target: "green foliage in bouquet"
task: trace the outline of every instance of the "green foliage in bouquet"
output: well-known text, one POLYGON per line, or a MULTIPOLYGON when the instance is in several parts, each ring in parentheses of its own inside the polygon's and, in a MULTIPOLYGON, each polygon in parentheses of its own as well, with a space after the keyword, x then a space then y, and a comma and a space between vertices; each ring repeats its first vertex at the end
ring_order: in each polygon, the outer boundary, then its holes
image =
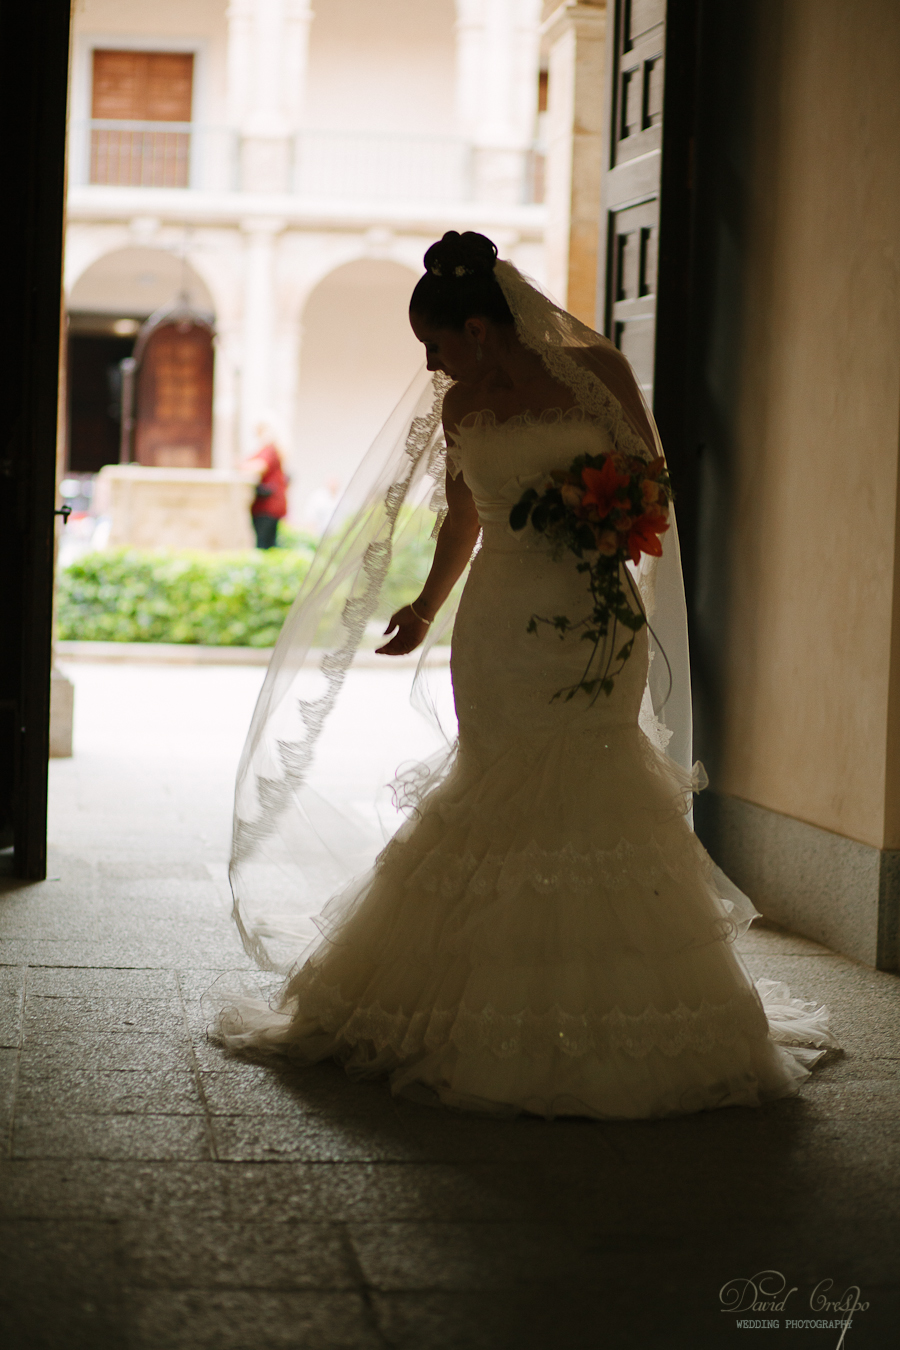
POLYGON ((668 512, 673 492, 664 459, 645 460, 617 453, 578 456, 567 471, 552 471, 539 489, 529 488, 510 512, 510 527, 517 532, 529 525, 550 542, 555 558, 568 551, 578 559, 577 570, 587 577, 592 612, 586 617, 573 622, 567 615, 532 616, 526 630, 536 634, 540 623, 556 628, 561 638, 580 629, 580 638, 591 645, 581 680, 553 695, 571 700, 580 690, 593 697, 612 694, 615 680, 633 651, 635 637, 647 621, 634 581, 625 564, 639 565, 642 555, 662 556, 660 537, 668 528, 668 512), (619 630, 629 635, 619 648, 619 630))

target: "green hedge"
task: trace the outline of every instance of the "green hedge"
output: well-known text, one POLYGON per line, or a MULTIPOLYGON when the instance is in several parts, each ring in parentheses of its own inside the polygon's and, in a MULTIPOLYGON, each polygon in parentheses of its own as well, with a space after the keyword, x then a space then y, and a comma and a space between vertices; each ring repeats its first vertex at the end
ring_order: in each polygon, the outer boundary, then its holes
MULTIPOLYGON (((312 542, 297 535, 297 547, 222 553, 183 551, 165 552, 119 549, 88 553, 59 573, 57 637, 63 640, 178 643, 229 646, 270 647, 274 644, 289 609, 307 573, 314 551, 312 542)), ((375 618, 381 622, 416 594, 430 566, 434 543, 428 535, 434 518, 423 511, 404 512, 406 527, 395 548, 394 560, 375 618)))
POLYGON ((272 647, 309 566, 312 551, 279 549, 225 553, 182 551, 162 553, 122 549, 88 553, 60 573, 58 589, 58 637, 63 640, 180 643, 272 647))

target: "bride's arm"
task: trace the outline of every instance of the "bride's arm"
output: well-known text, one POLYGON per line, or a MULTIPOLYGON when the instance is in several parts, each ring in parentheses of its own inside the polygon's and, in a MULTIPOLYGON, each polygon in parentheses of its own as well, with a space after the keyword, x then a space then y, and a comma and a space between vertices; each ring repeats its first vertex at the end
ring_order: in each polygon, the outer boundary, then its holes
POLYGON ((454 479, 448 472, 446 480, 447 514, 438 535, 433 562, 427 579, 418 597, 409 605, 404 606, 391 617, 385 634, 397 630, 389 642, 377 652, 388 655, 403 655, 415 649, 425 638, 429 625, 448 596, 470 559, 478 537, 480 525, 473 497, 460 472, 454 479))

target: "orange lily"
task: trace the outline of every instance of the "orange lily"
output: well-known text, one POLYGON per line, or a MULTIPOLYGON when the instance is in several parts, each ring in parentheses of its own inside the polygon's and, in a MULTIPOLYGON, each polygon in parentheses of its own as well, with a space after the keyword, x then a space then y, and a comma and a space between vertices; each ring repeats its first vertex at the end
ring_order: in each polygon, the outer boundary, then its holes
POLYGON ((617 499, 620 488, 627 486, 629 479, 629 475, 618 473, 610 455, 606 460, 601 470, 586 467, 582 469, 582 479, 587 490, 582 500, 582 509, 592 506, 596 508, 598 519, 603 520, 617 505, 617 499))
POLYGON ((662 545, 658 536, 669 528, 669 523, 664 513, 658 510, 649 510, 634 521, 628 536, 628 553, 633 564, 638 565, 642 552, 657 557, 662 556, 662 545))

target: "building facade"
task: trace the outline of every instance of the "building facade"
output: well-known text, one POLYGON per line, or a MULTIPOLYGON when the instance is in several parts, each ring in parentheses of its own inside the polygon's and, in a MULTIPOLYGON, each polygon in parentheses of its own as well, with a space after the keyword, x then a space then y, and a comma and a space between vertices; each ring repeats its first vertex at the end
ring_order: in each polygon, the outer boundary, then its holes
POLYGON ((281 440, 292 478, 291 515, 299 523, 344 485, 372 437, 421 362, 420 348, 407 327, 406 308, 425 248, 447 228, 484 230, 523 269, 543 281, 545 224, 537 146, 541 0, 213 0, 162 0, 150 7, 133 0, 84 0, 76 7, 73 45, 65 288, 70 330, 68 471, 87 475, 120 456, 118 369, 146 318, 168 305, 187 305, 215 329, 213 362, 196 327, 190 347, 174 338, 158 360, 156 405, 137 399, 137 411, 175 428, 155 463, 230 468, 254 449, 263 423, 281 440), (192 459, 186 444, 198 444, 204 407, 209 421, 209 458, 192 459), (177 433, 178 417, 194 426, 193 440, 177 433))

